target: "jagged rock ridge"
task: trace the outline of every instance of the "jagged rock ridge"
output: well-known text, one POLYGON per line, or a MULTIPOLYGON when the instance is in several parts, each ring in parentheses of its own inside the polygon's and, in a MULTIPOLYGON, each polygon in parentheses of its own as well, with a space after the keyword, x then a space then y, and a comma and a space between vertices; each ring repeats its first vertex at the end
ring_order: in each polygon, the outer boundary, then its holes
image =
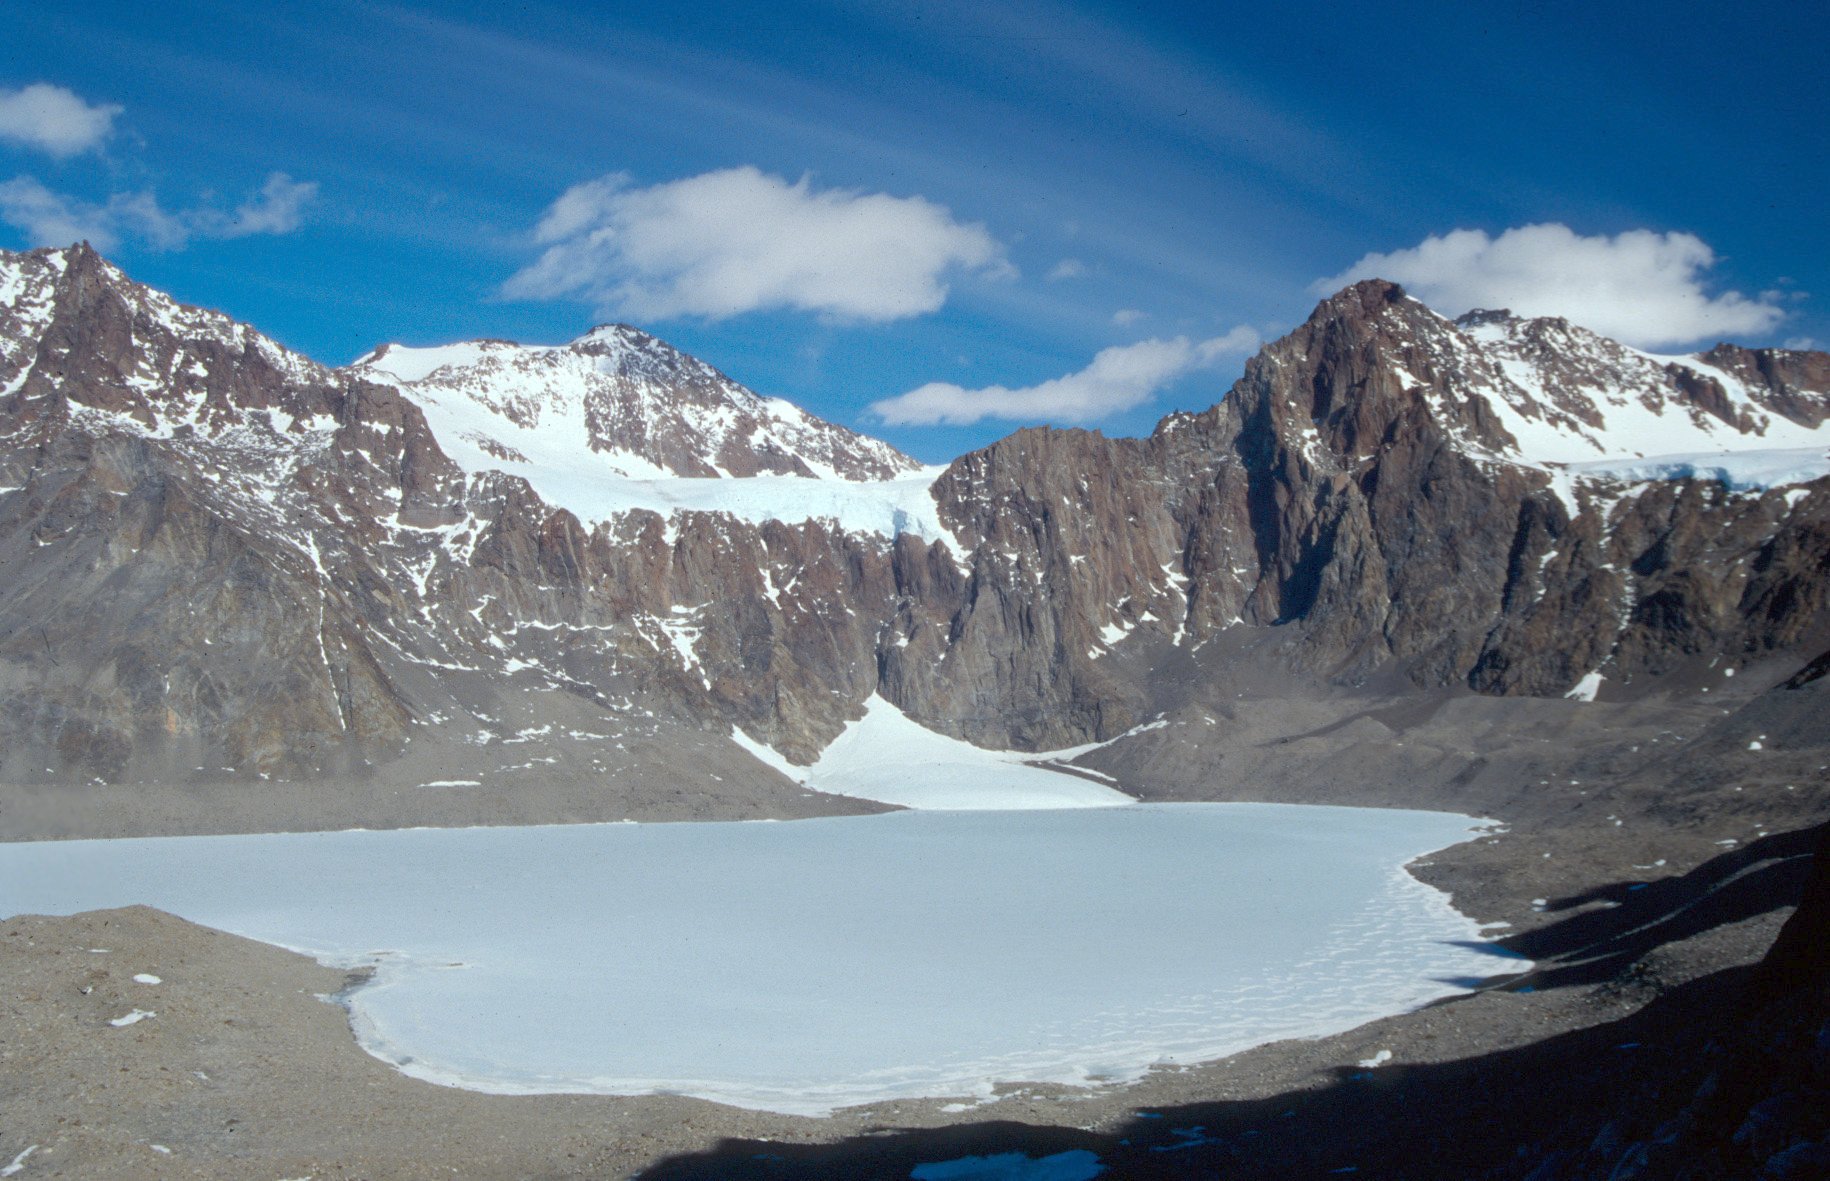
POLYGON ((1257 356, 1213 410, 1170 416, 1145 440, 1045 429, 1022 431, 912 484, 935 527, 848 528, 839 521, 631 507, 594 515, 542 497, 514 469, 530 438, 653 480, 749 472, 870 478, 909 492, 911 463, 890 449, 764 400, 630 328, 602 329, 556 350, 483 342, 430 352, 387 349, 346 370, 328 370, 219 315, 180 307, 79 248, 4 256, 0 282, 0 518, 0 777, 16 780, 362 775, 381 762, 442 769, 510 747, 608 775, 628 741, 681 729, 726 735, 732 726, 808 761, 878 691, 926 725, 993 746, 1060 747, 1114 736, 1200 695, 1240 647, 1296 676, 1541 694, 1658 678, 1702 656, 1736 661, 1800 645, 1825 632, 1830 482, 1812 475, 1830 390, 1824 355, 1717 348, 1702 361, 1651 358, 1563 324, 1484 313, 1454 324, 1377 280, 1350 287, 1257 356), (1770 450, 1782 442, 1803 458, 1786 480, 1650 479, 1609 465, 1634 459, 1632 416, 1656 418, 1674 439, 1770 450), (1574 467, 1542 447, 1547 437, 1584 462, 1574 467))
POLYGON ((618 324, 599 327, 562 347, 533 347, 488 340, 424 349, 386 345, 358 360, 352 368, 369 379, 397 386, 429 415, 444 445, 472 471, 514 465, 574 467, 593 475, 612 474, 627 477, 742 477, 766 474, 881 481, 918 472, 921 465, 887 444, 818 419, 783 400, 762 398, 708 365, 635 328, 618 324))

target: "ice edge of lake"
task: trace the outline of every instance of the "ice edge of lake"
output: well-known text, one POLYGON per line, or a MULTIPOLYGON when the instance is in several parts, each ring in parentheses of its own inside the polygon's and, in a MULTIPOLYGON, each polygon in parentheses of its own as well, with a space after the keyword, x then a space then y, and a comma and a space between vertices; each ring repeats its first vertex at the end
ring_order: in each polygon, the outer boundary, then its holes
MULTIPOLYGON (((436 1085, 500 1096, 575 1094, 633 1097, 653 1095, 690 1097, 743 1109, 822 1119, 844 1108, 917 1100, 991 1102, 1002 1094, 1035 1086, 1108 1089, 1135 1084, 1159 1067, 1177 1068, 1212 1063, 1276 1042, 1321 1039, 1388 1017, 1413 1012, 1441 1000, 1472 993, 1485 984, 1422 981, 1413 989, 1357 1011, 1205 1043, 1141 1050, 1128 1060, 1021 1070, 1018 1075, 988 1077, 980 1070, 937 1081, 931 1073, 899 1083, 885 1076, 867 1088, 855 1082, 829 1086, 797 1085, 792 1096, 776 1088, 744 1088, 722 1080, 604 1076, 537 1081, 501 1079, 430 1065, 395 1045, 363 1006, 365 996, 408 983, 414 972, 443 970, 445 964, 391 953, 369 955, 321 954, 307 947, 286 948, 342 970, 369 969, 372 976, 331 1000, 346 1008, 355 1040, 366 1053, 406 1075, 436 1085)), ((1409 869, 1418 860, 1506 827, 1495 819, 1436 812, 1467 823, 1463 839, 1416 850, 1391 870, 1392 884, 1438 915, 1439 922, 1464 925, 1468 943, 1494 944, 1495 937, 1454 906, 1451 895, 1419 879, 1409 869)), ((1484 982, 1531 972, 1535 962, 1493 945, 1494 967, 1484 982)), ((1377 811, 1426 812, 1416 808, 1377 811)))

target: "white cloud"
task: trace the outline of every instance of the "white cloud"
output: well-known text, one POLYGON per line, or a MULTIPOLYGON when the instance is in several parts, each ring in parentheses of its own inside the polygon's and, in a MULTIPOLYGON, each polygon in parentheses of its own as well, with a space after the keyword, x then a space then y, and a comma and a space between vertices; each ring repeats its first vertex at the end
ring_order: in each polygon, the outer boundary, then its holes
POLYGON ((303 208, 317 195, 318 185, 314 182, 296 182, 285 172, 274 172, 269 175, 260 192, 254 197, 238 206, 232 215, 222 220, 212 228, 211 236, 230 238, 262 234, 282 235, 296 230, 301 225, 303 208))
POLYGON ((111 134, 113 120, 124 108, 114 104, 90 105, 69 89, 44 83, 35 83, 16 90, 0 89, 0 139, 38 149, 61 159, 96 148, 111 134))
POLYGON ((1814 338, 1807 336, 1788 338, 1783 345, 1784 349, 1796 351, 1813 351, 1819 349, 1819 344, 1814 338))
POLYGON ((959 267, 998 277, 1014 274, 999 244, 982 225, 957 222, 947 209, 918 196, 903 198, 838 189, 816 190, 805 176, 797 184, 742 166, 642 188, 632 188, 626 175, 610 175, 574 186, 555 201, 535 229, 535 240, 548 247, 538 260, 512 276, 501 289, 510 298, 587 300, 609 314, 651 319, 696 316, 718 319, 757 310, 785 308, 865 321, 889 321, 937 310, 949 294, 942 276, 959 267))
POLYGON ((1082 277, 1088 272, 1084 263, 1075 258, 1064 258, 1051 269, 1047 276, 1049 281, 1058 281, 1082 277))
POLYGON ((1243 325, 1222 336, 1195 343, 1184 337, 1150 340, 1102 349, 1085 369, 1018 390, 996 385, 971 391, 950 383, 931 383, 898 396, 873 403, 870 410, 885 422, 894 425, 967 425, 988 417, 1026 421, 1087 422, 1127 410, 1149 401, 1163 386, 1226 354, 1251 352, 1260 343, 1257 333, 1243 325))
POLYGON ((86 239, 103 251, 112 249, 118 240, 111 226, 112 220, 108 210, 73 201, 48 189, 33 177, 21 176, 0 184, 0 220, 20 230, 32 245, 63 245, 86 239))
POLYGON ((109 224, 141 238, 158 250, 181 250, 188 244, 193 232, 192 219, 181 212, 175 213, 165 210, 152 192, 148 191, 112 195, 103 213, 109 224))
POLYGON ((316 195, 316 183, 293 181, 286 173, 271 173, 261 191, 229 213, 207 206, 174 211, 163 208, 152 191, 115 193, 103 204, 90 203, 50 190, 34 177, 24 175, 0 184, 0 220, 22 232, 32 245, 65 245, 83 239, 102 251, 112 250, 127 236, 138 238, 157 250, 180 250, 195 238, 227 239, 258 234, 283 234, 295 230, 301 222, 303 207, 316 195))
POLYGON ((1112 317, 1112 322, 1119 326, 1128 326, 1145 317, 1146 313, 1138 309, 1127 308, 1116 311, 1112 317))
POLYGON ((1603 334, 1640 347, 1659 347, 1772 329, 1786 314, 1765 297, 1751 300, 1735 291, 1709 295, 1703 281, 1717 259, 1709 246, 1692 234, 1631 230, 1615 236, 1581 236, 1559 223, 1510 228, 1495 238, 1475 229, 1428 237, 1415 248, 1365 256, 1345 272, 1313 285, 1323 295, 1362 278, 1380 277, 1402 284, 1425 302, 1451 315, 1478 307, 1507 308, 1522 316, 1560 316, 1603 334))

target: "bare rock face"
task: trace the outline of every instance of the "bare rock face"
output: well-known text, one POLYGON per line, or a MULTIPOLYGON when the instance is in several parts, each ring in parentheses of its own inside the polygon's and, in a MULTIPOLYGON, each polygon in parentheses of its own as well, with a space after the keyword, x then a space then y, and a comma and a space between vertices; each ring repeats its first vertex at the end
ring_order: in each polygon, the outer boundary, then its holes
POLYGON ((12 576, 0 592, 0 698, 6 733, 0 771, 9 778, 170 776, 233 766, 244 774, 287 762, 338 771, 398 740, 409 717, 368 642, 338 609, 356 587, 325 587, 300 546, 316 537, 292 529, 300 512, 349 524, 345 547, 374 532, 377 517, 445 512, 460 489, 413 408, 385 390, 352 385, 221 316, 186 309, 129 282, 87 248, 15 257, 16 283, 43 294, 9 325, 0 429, 12 491, 0 503, 0 554, 12 576))
POLYGON ((179 306, 82 248, 0 255, 0 759, 0 781, 38 782, 357 777, 396 763, 461 776, 464 759, 525 750, 524 768, 583 749, 606 776, 627 744, 697 730, 720 742, 735 728, 807 763, 879 692, 925 725, 989 745, 1047 750, 1117 736, 1216 678, 1238 654, 1308 680, 1546 695, 1655 684, 1703 659, 1734 663, 1823 642, 1830 629, 1830 479, 1821 478, 1830 357, 1722 346, 1701 358, 1653 358, 1561 322, 1479 312, 1452 323, 1378 280, 1349 287, 1260 354, 1212 410, 1167 417, 1147 439, 1028 429, 926 475, 894 449, 750 392, 637 330, 613 325, 556 349, 481 342, 430 350, 386 348, 343 371, 318 366, 219 314, 179 306), (684 483, 744 489, 795 476, 800 509, 688 511, 667 498, 684 483), (1803 456, 1784 479, 1659 458, 1685 449, 1803 456), (869 528, 821 514, 818 489, 902 505, 869 528))
POLYGON ((81 248, 7 256, 15 302, 1 322, 0 556, 10 576, 0 588, 0 777, 15 782, 284 778, 361 775, 431 729, 468 727, 476 745, 511 740, 498 700, 509 690, 581 698, 606 717, 605 741, 664 722, 747 728, 809 758, 875 686, 874 628, 892 594, 888 540, 811 523, 753 525, 714 514, 631 514, 588 528, 508 474, 464 471, 446 456, 419 407, 395 386, 317 365, 216 314, 177 306, 81 248))
POLYGON ((1194 655, 1230 626, 1288 628, 1287 660, 1321 676, 1354 683, 1393 673, 1417 687, 1464 685, 1490 693, 1564 694, 1593 672, 1618 683, 1660 675, 1702 655, 1737 661, 1806 643, 1826 627, 1826 563, 1830 561, 1830 481, 1738 490, 1706 478, 1627 481, 1543 454, 1636 456, 1640 420, 1663 426, 1662 443, 1811 439, 1830 385, 1794 353, 1764 363, 1793 377, 1741 386, 1732 371, 1761 372, 1761 360, 1689 367, 1635 352, 1559 321, 1523 321, 1487 312, 1451 324, 1386 282, 1366 281, 1324 301, 1308 322, 1249 361, 1244 376, 1212 411, 1166 418, 1149 440, 1107 440, 1077 432, 1025 431, 955 463, 934 489, 957 533, 976 549, 945 662, 911 647, 886 663, 886 682, 914 713, 977 740, 1053 745, 1110 737, 1140 720, 1141 679, 1106 674, 1102 642, 1147 642, 1194 655))

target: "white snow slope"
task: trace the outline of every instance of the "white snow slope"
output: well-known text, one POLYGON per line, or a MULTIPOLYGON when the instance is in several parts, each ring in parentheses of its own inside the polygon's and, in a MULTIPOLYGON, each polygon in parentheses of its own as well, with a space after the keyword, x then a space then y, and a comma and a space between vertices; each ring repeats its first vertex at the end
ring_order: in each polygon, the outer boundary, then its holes
POLYGON ((831 519, 848 531, 942 539, 964 554, 939 521, 930 488, 943 467, 920 467, 886 444, 825 423, 783 400, 762 398, 709 367, 633 330, 609 326, 567 345, 544 347, 483 340, 421 350, 390 345, 357 361, 354 370, 395 386, 420 407, 445 453, 467 472, 498 471, 524 478, 544 500, 594 524, 643 508, 670 518, 675 511, 725 512, 745 521, 831 519), (718 463, 728 445, 800 460, 814 476, 771 474, 734 477, 718 463), (682 475, 653 461, 654 446, 628 446, 626 437, 673 440, 718 475, 682 475), (837 469, 848 458, 896 474, 889 479, 849 480, 837 469))
MULTIPOLYGON (((1426 347, 1432 366, 1452 375, 1457 396, 1480 395, 1518 445, 1497 458, 1550 470, 1566 478, 1606 478, 1630 484, 1685 478, 1718 479, 1733 491, 1757 491, 1807 482, 1830 475, 1830 420, 1812 428, 1767 407, 1739 377, 1694 355, 1670 356, 1647 353, 1554 318, 1523 319, 1479 311, 1452 323, 1446 320, 1426 347), (1733 422, 1681 397, 1678 381, 1716 384, 1733 422)), ((1816 398, 1830 404, 1830 391, 1816 391, 1816 398)))
POLYGON ((1035 764, 1071 758, 1094 747, 1040 753, 988 750, 925 728, 875 693, 866 701, 864 718, 851 723, 810 768, 794 767, 771 749, 734 730, 733 739, 766 764, 816 790, 925 810, 1022 810, 1120 806, 1134 803, 1131 796, 1085 778, 1035 764))

